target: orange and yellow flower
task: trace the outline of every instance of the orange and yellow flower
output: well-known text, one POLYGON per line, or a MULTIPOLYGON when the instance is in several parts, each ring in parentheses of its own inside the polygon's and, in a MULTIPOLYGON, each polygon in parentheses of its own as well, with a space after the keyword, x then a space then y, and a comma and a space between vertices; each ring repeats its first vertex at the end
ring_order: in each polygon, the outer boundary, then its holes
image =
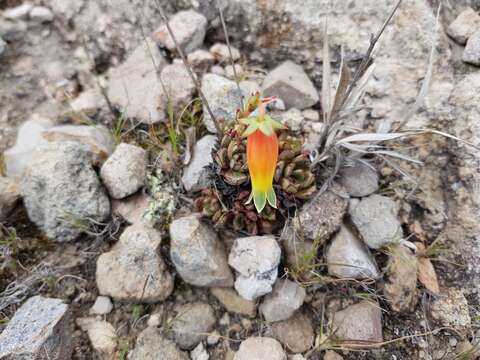
POLYGON ((267 203, 276 209, 276 195, 273 186, 273 179, 275 172, 278 156, 278 139, 274 129, 285 128, 266 114, 266 106, 273 98, 260 99, 257 109, 246 118, 240 119, 240 122, 248 126, 243 135, 247 137, 247 163, 251 180, 252 189, 248 203, 253 199, 256 208, 259 213, 263 210, 267 203))

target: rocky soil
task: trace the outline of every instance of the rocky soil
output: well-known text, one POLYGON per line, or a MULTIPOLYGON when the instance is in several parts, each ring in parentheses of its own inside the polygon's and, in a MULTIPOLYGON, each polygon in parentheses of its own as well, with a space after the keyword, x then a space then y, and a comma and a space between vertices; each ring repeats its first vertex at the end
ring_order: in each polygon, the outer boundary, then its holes
MULTIPOLYGON (((480 107, 480 1, 404 0, 377 45, 374 68, 358 110, 348 116, 348 127, 371 133, 392 131, 405 120, 405 129, 432 129, 470 142, 430 133, 394 140, 387 151, 403 154, 401 159, 357 154, 341 164, 334 179, 307 202, 273 234, 257 235, 216 228, 192 206, 200 191, 211 186, 212 164, 217 144, 216 127, 211 114, 226 121, 234 119, 243 99, 257 91, 280 98, 271 108, 272 116, 287 125, 308 152, 316 149, 324 128, 325 92, 329 91, 322 69, 329 62, 336 85, 342 59, 353 74, 368 50, 370 38, 382 25, 396 1, 270 0, 219 0, 233 47, 228 49, 215 1, 83 0, 0 0, 0 359, 125 359, 204 360, 475 359, 480 357, 480 107), (210 106, 203 103, 159 10, 160 4, 210 106), (431 83, 417 110, 413 111, 425 80, 431 83), (328 29, 328 57, 323 50, 328 29)), ((321 166, 316 172, 319 189, 326 183, 331 168, 321 166)))

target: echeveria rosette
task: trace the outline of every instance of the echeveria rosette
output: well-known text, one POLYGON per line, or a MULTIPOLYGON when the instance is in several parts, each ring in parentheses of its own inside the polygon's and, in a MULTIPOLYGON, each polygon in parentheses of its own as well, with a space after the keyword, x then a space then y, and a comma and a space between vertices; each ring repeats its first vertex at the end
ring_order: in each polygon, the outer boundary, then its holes
POLYGON ((266 114, 266 105, 270 102, 276 100, 273 98, 260 99, 257 109, 246 118, 238 119, 243 124, 248 126, 242 135, 247 138, 247 163, 252 185, 252 189, 248 203, 253 199, 254 205, 259 214, 265 207, 267 202, 271 207, 276 208, 276 195, 273 186, 273 180, 275 173, 279 149, 277 136, 275 130, 285 128, 282 124, 278 123, 266 114))

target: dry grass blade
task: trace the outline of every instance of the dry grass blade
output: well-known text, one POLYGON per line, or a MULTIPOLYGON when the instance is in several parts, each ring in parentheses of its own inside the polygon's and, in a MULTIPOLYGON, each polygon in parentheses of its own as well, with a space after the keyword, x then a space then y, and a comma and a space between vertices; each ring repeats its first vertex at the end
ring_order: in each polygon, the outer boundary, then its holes
POLYGON ((343 53, 342 56, 339 81, 335 96, 334 103, 332 111, 332 114, 336 114, 340 109, 341 104, 345 98, 349 83, 350 79, 350 73, 348 67, 344 64, 343 59, 343 53))
POLYGON ((217 132, 217 136, 221 137, 222 129, 217 119, 213 113, 206 98, 201 90, 201 86, 197 78, 193 72, 190 65, 187 60, 185 55, 183 51, 179 45, 173 32, 169 24, 168 18, 165 13, 163 8, 159 0, 155 0, 155 3, 165 24, 166 27, 169 34, 172 39, 185 67, 187 70, 190 77, 194 83, 198 93, 210 116, 215 126, 217 132))
POLYGON ((329 52, 328 29, 328 16, 325 20, 324 37, 323 46, 322 81, 322 89, 321 98, 323 114, 323 119, 326 124, 330 124, 331 111, 330 107, 331 97, 330 91, 331 87, 331 70, 329 52))

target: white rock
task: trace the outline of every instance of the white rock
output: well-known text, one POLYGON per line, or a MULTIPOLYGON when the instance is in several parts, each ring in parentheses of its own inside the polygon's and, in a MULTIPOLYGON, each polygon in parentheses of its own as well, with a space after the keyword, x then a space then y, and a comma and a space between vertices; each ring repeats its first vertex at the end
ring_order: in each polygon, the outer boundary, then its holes
POLYGON ((147 324, 150 327, 159 327, 161 324, 161 314, 157 313, 150 315, 148 319, 147 324))
POLYGON ((33 5, 29 3, 24 3, 24 4, 11 8, 9 8, 3 12, 3 17, 7 19, 14 20, 19 20, 23 19, 24 20, 28 18, 29 14, 33 7, 33 5))
POLYGON ((267 322, 272 322, 285 320, 291 317, 296 310, 300 308, 304 301, 306 294, 306 290, 294 282, 287 279, 279 279, 275 284, 272 293, 267 295, 260 306, 260 310, 267 322))
POLYGON ((270 236, 253 236, 251 237, 237 238, 230 252, 228 262, 238 273, 235 283, 235 288, 240 295, 248 300, 252 300, 268 293, 272 291, 272 287, 278 275, 278 266, 280 261, 281 251, 280 247, 275 239, 270 236))
POLYGON ((447 29, 447 34, 453 38, 457 43, 464 45, 467 41, 470 36, 479 28, 480 24, 480 15, 475 11, 471 8, 467 8, 467 9, 460 13, 456 19, 451 23, 447 29))
POLYGON ((129 360, 155 360, 159 359, 166 360, 189 360, 188 354, 179 350, 173 341, 166 339, 162 333, 162 329, 154 327, 148 327, 140 333, 136 341, 134 350, 130 351, 128 357, 129 360))
POLYGON ((31 20, 36 22, 45 23, 53 21, 55 17, 53 13, 49 8, 41 6, 34 6, 31 10, 29 14, 31 20))
MULTIPOLYGON (((215 43, 209 50, 210 52, 218 62, 222 63, 227 62, 231 62, 230 58, 230 54, 227 45, 222 43, 215 43)), ((240 53, 238 49, 233 46, 232 45, 230 49, 231 51, 233 60, 236 61, 240 59, 240 53)))
POLYGON ((310 107, 319 101, 319 96, 312 82, 301 67, 290 61, 286 61, 268 73, 264 80, 262 87, 265 96, 277 96, 284 101, 286 107, 289 108, 295 107, 301 110, 310 107))
POLYGON ((99 315, 103 315, 108 314, 112 311, 113 307, 113 305, 109 297, 105 296, 98 296, 94 304, 90 310, 90 314, 99 315))
POLYGON ((121 142, 116 148, 112 155, 106 160, 101 169, 100 173, 101 177, 111 196, 116 199, 121 199, 136 192, 144 185, 146 176, 147 156, 146 151, 139 147, 121 142))
POLYGON ((215 65, 211 67, 210 72, 213 74, 221 76, 225 76, 225 71, 223 67, 221 66, 215 65))
POLYGON ((343 225, 335 236, 327 252, 328 274, 342 278, 352 278, 356 279, 369 278, 378 279, 380 275, 376 262, 366 246, 358 239, 352 231, 343 225))
POLYGON ((107 90, 107 94, 111 102, 115 105, 119 106, 124 115, 129 118, 135 118, 144 123, 151 124, 163 121, 166 117, 165 112, 167 108, 167 98, 157 77, 157 68, 161 70, 167 63, 157 48, 155 44, 150 38, 141 43, 125 61, 119 66, 109 71, 109 81, 107 90))
POLYGON ((111 202, 112 206, 112 212, 117 215, 120 216, 130 224, 135 224, 143 221, 147 221, 144 216, 149 208, 149 204, 152 199, 149 195, 145 194, 145 192, 141 191, 132 195, 120 200, 114 199, 113 198, 111 202))
MULTIPOLYGON (((244 95, 247 99, 249 95, 250 96, 254 94, 258 91, 260 91, 260 86, 256 81, 248 80, 244 80, 239 83, 239 85, 241 90, 244 95)), ((275 106, 282 101, 278 98, 276 102, 275 101, 275 106)))
MULTIPOLYGON (((241 94, 238 90, 236 83, 221 76, 213 74, 205 74, 202 81, 201 89, 209 104, 210 108, 217 120, 223 120, 227 123, 235 120, 237 109, 241 109, 241 94)), ((207 110, 206 106, 204 104, 204 122, 207 128, 211 132, 216 132, 216 129, 210 115, 207 110)))
POLYGON ((309 121, 316 122, 320 121, 320 116, 318 111, 311 109, 304 109, 302 113, 305 119, 309 121))
POLYGON ((217 234, 210 226, 201 222, 199 214, 193 214, 188 216, 176 219, 170 224, 170 257, 177 271, 184 281, 195 286, 203 286, 207 287, 212 286, 228 287, 233 285, 233 277, 230 269, 228 266, 224 247, 217 234))
POLYGON ((352 221, 361 235, 364 242, 371 248, 378 249, 392 242, 401 240, 403 236, 403 232, 398 217, 398 208, 395 202, 389 198, 384 196, 374 194, 361 200, 359 204, 353 208, 350 214, 352 221))
POLYGON ((99 320, 94 318, 78 318, 77 323, 83 331, 86 331, 93 348, 97 351, 104 357, 108 358, 113 356, 116 350, 117 346, 116 336, 115 328, 108 322, 103 320, 99 320))
POLYGON ((142 302, 156 302, 165 300, 173 291, 173 278, 169 272, 159 252, 161 237, 161 232, 141 223, 126 228, 118 241, 109 252, 103 254, 97 259, 96 280, 100 294, 109 296, 119 300, 142 302))
POLYGON ((274 117, 276 117, 279 120, 291 130, 295 132, 302 130, 304 119, 303 115, 301 111, 295 108, 292 108, 274 117))
MULTIPOLYGON (((169 26, 170 26, 178 44, 183 50, 187 54, 199 48, 202 44, 206 33, 207 25, 207 19, 203 15, 191 10, 177 12, 169 21, 169 26)), ((175 51, 176 49, 174 41, 170 36, 166 25, 164 23, 160 28, 155 31, 153 37, 158 44, 166 47, 171 51, 175 51)))
POLYGON ((379 182, 378 175, 375 169, 361 161, 356 161, 350 166, 345 166, 339 171, 338 182, 345 187, 350 196, 355 197, 362 197, 367 196, 375 192, 379 189, 379 182))
POLYGON ((480 66, 480 28, 472 34, 468 39, 463 55, 463 61, 476 66, 480 66))
POLYGON ((83 113, 87 115, 94 114, 99 110, 97 109, 103 108, 107 105, 103 97, 98 90, 94 89, 84 91, 69 103, 70 108, 75 112, 83 113))
POLYGON ((210 52, 207 51, 202 49, 198 49, 189 54, 188 53, 187 59, 188 61, 196 71, 201 72, 206 72, 213 64, 215 60, 213 56, 210 52))
POLYGON ((190 354, 192 360, 209 360, 210 357, 208 353, 203 344, 204 343, 199 343, 190 354))
POLYGON ((280 343, 276 340, 271 338, 263 337, 250 337, 243 341, 240 345, 240 347, 234 357, 234 360, 287 360, 287 356, 282 347, 280 343))
POLYGON ((0 335, 0 359, 45 359, 44 354, 48 353, 52 359, 70 359, 73 350, 72 341, 73 341, 71 321, 68 306, 59 299, 45 298, 41 296, 36 296, 27 300, 20 308, 10 320, 4 331, 0 335))
POLYGON ((6 173, 7 177, 18 180, 22 177, 26 165, 30 159, 35 148, 42 144, 46 143, 42 136, 42 132, 50 127, 54 126, 54 122, 50 120, 34 114, 30 119, 23 123, 19 128, 15 145, 4 152, 4 158, 6 169, 6 173))
POLYGON ((208 177, 209 171, 204 168, 212 162, 212 151, 217 141, 216 136, 210 135, 206 135, 196 143, 193 151, 193 155, 192 159, 184 171, 182 178, 182 183, 187 191, 198 191, 204 188, 208 187, 209 181, 208 177))
MULTIPOLYGON (((226 65, 225 68, 225 76, 230 79, 233 80, 235 80, 235 76, 234 67, 231 66, 233 65, 226 65)), ((243 68, 240 64, 235 64, 235 69, 238 80, 241 80, 242 78, 245 74, 245 72, 243 68)))
POLYGON ((191 100, 196 89, 195 85, 183 63, 166 65, 161 72, 161 78, 164 84, 170 101, 173 107, 174 112, 180 112, 191 100))
POLYGON ((207 340, 207 344, 211 346, 214 346, 218 344, 221 338, 221 337, 220 333, 216 330, 209 335, 208 334, 207 340))

